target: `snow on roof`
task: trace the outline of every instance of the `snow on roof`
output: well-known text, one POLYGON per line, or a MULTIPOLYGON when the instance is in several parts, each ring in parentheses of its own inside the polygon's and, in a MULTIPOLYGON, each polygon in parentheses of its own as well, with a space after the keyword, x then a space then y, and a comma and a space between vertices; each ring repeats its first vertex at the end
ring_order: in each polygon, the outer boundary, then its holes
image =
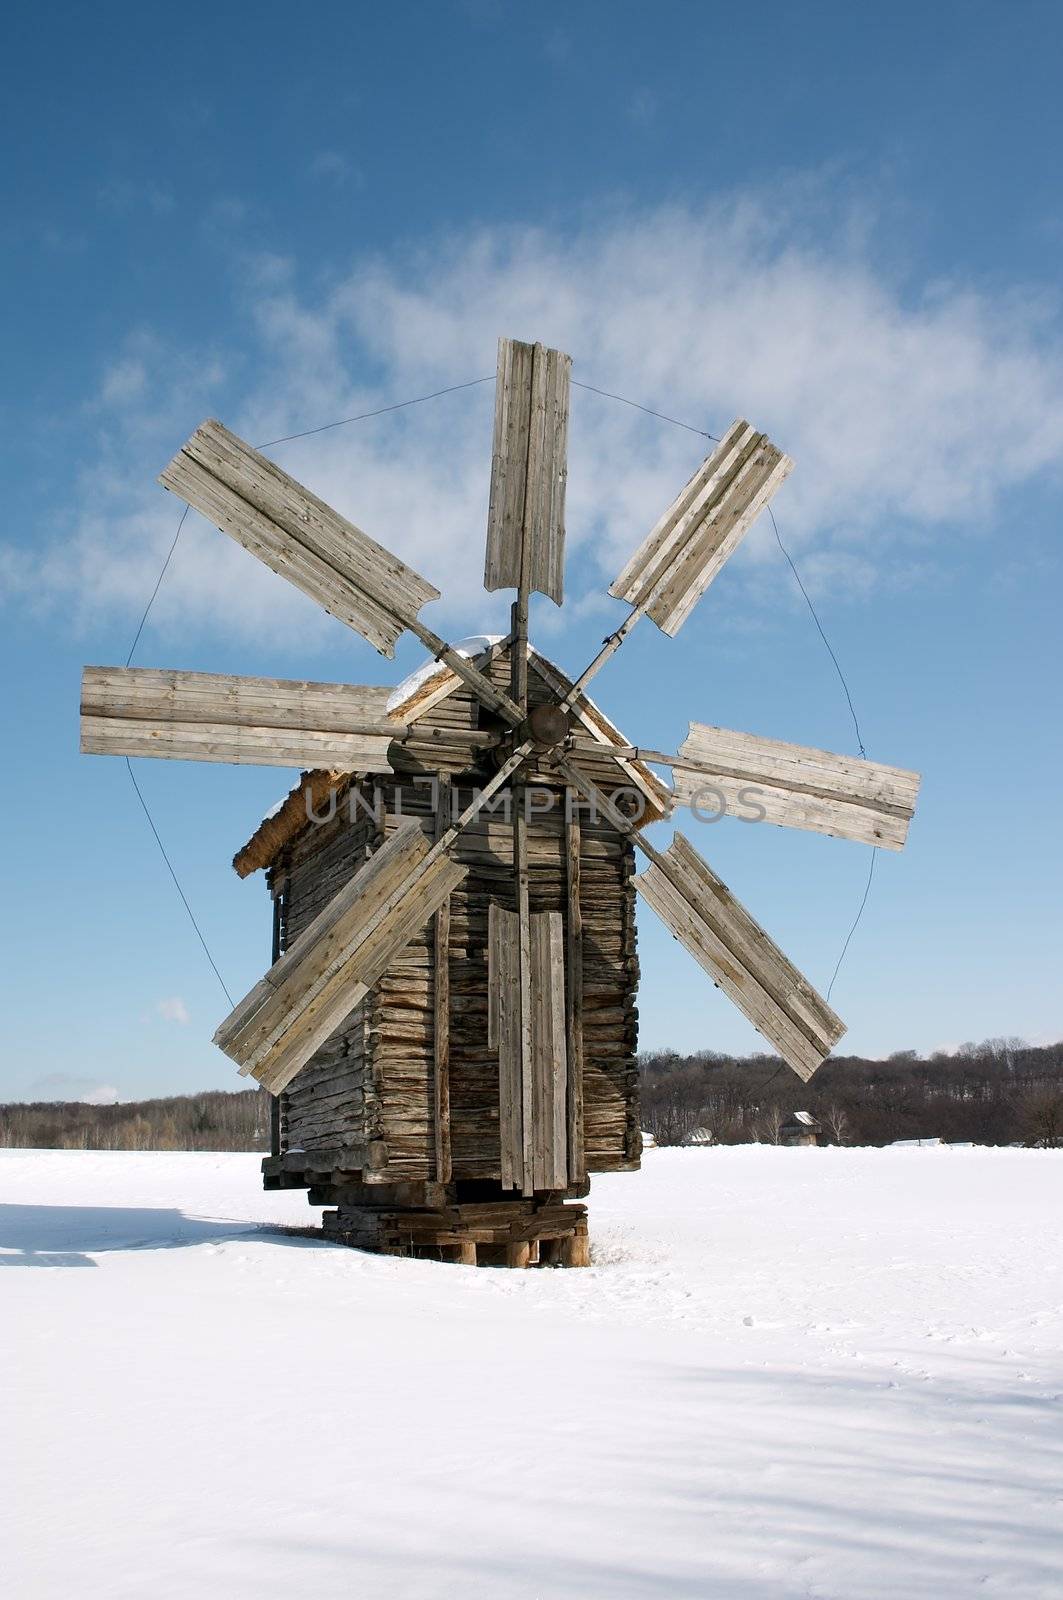
MULTIPOLYGON (((451 670, 443 661, 430 658, 393 689, 386 703, 386 710, 389 715, 393 713, 401 706, 415 697, 434 678, 451 670)), ((503 640, 504 635, 474 635, 461 640, 452 647, 457 654, 472 660, 503 640)))
POLYGON ((792 1120, 799 1122, 803 1125, 813 1127, 817 1125, 816 1120, 809 1112, 799 1110, 794 1112, 792 1120))

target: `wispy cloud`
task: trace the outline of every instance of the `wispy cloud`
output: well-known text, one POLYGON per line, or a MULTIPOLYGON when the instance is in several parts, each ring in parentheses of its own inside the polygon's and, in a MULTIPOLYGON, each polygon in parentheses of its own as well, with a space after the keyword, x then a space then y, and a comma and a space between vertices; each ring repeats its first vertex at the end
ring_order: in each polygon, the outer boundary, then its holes
MULTIPOLYGON (((246 372, 242 401, 224 420, 256 443, 492 372, 499 332, 561 345, 575 356, 574 376, 719 433, 740 413, 767 430, 798 462, 777 503, 780 521, 814 588, 859 596, 878 586, 932 582, 940 543, 985 527, 1009 495, 1057 469, 1063 447, 1063 351, 1055 307, 1033 292, 981 293, 972 285, 903 282, 882 268, 868 216, 826 212, 812 185, 791 198, 748 196, 712 206, 612 214, 571 233, 499 228, 429 244, 420 259, 364 262, 326 288, 301 292, 294 264, 265 257, 257 274, 241 269, 249 336, 231 349, 150 355, 134 344, 108 369, 99 392, 111 402, 107 461, 85 467, 74 526, 42 556, 0 555, 0 577, 26 597, 77 597, 84 616, 142 605, 176 524, 177 504, 152 487, 177 431, 189 431, 214 404, 211 393, 229 369, 246 372)), ((446 626, 490 627, 493 614, 480 586, 491 427, 491 385, 270 451, 287 469, 444 588, 446 626)), ((597 588, 611 576, 709 447, 706 441, 583 390, 573 394, 568 513, 569 547, 597 588)), ((165 627, 330 627, 310 603, 195 517, 190 519, 154 615, 165 627)), ((770 529, 758 526, 737 559, 755 598, 769 550, 770 529)))
POLYGON ((158 1014, 163 1020, 181 1025, 186 1025, 191 1021, 189 1009, 183 999, 175 996, 162 999, 158 1001, 156 1008, 158 1014))

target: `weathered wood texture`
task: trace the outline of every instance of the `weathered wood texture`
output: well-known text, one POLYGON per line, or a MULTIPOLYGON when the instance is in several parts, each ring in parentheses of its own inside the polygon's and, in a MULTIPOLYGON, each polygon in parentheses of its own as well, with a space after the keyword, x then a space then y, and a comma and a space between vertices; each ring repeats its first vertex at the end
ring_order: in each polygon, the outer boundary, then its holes
POLYGON ((611 594, 646 612, 666 634, 674 636, 724 564, 793 467, 793 462, 746 422, 737 419, 714 451, 707 457, 609 588, 611 594))
MULTIPOLYGON (((449 895, 436 913, 434 924, 433 976, 433 1105, 435 1176, 439 1182, 448 1183, 452 1175, 449 1074, 450 1044, 450 947, 451 903, 449 895)), ((445 780, 439 784, 436 800, 435 837, 440 839, 450 822, 452 794, 449 782, 445 780)))
POLYGON ((581 835, 579 818, 568 808, 565 821, 565 864, 566 912, 565 916, 566 1048, 568 1067, 568 1086, 566 1111, 568 1172, 571 1179, 578 1180, 585 1175, 583 1092, 583 960, 580 845, 581 835))
POLYGON ((532 1190, 564 1189, 568 1181, 566 1108, 568 1088, 564 967, 565 945, 562 913, 541 911, 530 919, 531 1030, 532 1128, 532 1190))
MULTIPOLYGON (((331 1108, 321 1100, 327 1084, 357 1059, 353 1131, 366 1155, 371 1144, 387 1154, 378 1179, 427 1179, 435 1177, 434 1076, 434 929, 426 922, 363 1001, 342 1022, 337 1050, 329 1039, 289 1087, 290 1144, 308 1143, 304 1109, 313 1100, 326 1115, 309 1132, 322 1149, 344 1144, 351 1126, 340 1091, 331 1108), (338 1118, 337 1138, 328 1118, 338 1118)), ((633 852, 606 824, 585 818, 579 834, 579 894, 584 998, 580 1036, 582 1051, 583 1146, 586 1172, 620 1170, 636 1165, 639 1155, 636 988, 638 973, 634 925, 633 852)), ((497 1047, 489 1042, 488 928, 491 904, 515 910, 511 828, 499 817, 481 819, 462 836, 457 857, 469 873, 450 895, 450 1025, 448 1078, 453 1179, 503 1180, 497 1047)), ((289 891, 294 935, 308 925, 303 906, 318 912, 336 890, 336 876, 354 862, 343 840, 369 837, 369 822, 351 823, 349 807, 340 805, 331 824, 306 830, 288 851, 294 856, 289 891)), ((562 803, 549 813, 533 812, 528 831, 530 908, 561 915, 564 935, 570 906, 562 803)), ((395 813, 422 818, 426 843, 435 830, 430 788, 388 781, 383 789, 385 831, 399 826, 395 813)), ((466 803, 471 790, 458 788, 457 804, 466 803)))
POLYGON ((464 875, 464 869, 446 855, 425 866, 429 846, 420 827, 412 820, 404 825, 332 900, 217 1030, 215 1041, 225 1053, 274 1092, 286 1086, 356 1002, 362 998, 464 875))
POLYGON ((158 479, 266 564, 366 638, 385 656, 393 656, 395 641, 425 603, 440 596, 437 589, 266 458, 213 419, 203 422, 158 479))
MULTIPOLYGON (((367 1144, 364 1093, 366 1006, 364 999, 349 1012, 279 1098, 283 1134, 282 1147, 309 1151, 351 1150, 360 1167, 364 1162, 367 1144)), ((364 864, 375 841, 376 826, 363 816, 352 824, 348 815, 340 814, 320 827, 308 827, 287 853, 284 866, 278 956, 285 951, 364 864)))
POLYGON ((500 1178, 503 1189, 523 1188, 525 1164, 523 1144, 523 1088, 524 1068, 521 1037, 519 920, 517 912, 506 910, 497 901, 490 904, 488 910, 488 1046, 498 1054, 500 1178))
POLYGON ((899 851, 903 847, 918 795, 919 774, 869 761, 693 722, 678 754, 687 765, 674 767, 674 788, 677 801, 719 811, 721 795, 727 808, 748 817, 757 805, 770 823, 829 834, 899 851))
POLYGON ((844 1024, 739 903, 684 837, 678 833, 659 864, 652 864, 634 880, 639 891, 686 948, 803 1080, 808 1080, 845 1031, 844 1024))
POLYGON ((544 1200, 516 1200, 397 1208, 394 1204, 340 1203, 335 1210, 324 1213, 322 1223, 325 1234, 338 1243, 387 1254, 453 1261, 468 1265, 503 1265, 526 1268, 537 1258, 572 1266, 589 1266, 587 1208, 579 1204, 563 1204, 552 1198, 544 1200))
POLYGON ((405 734, 405 728, 386 715, 387 687, 382 688, 135 668, 87 667, 83 674, 81 708, 81 749, 83 753, 173 758, 244 764, 389 771, 388 750, 392 740, 405 734))
POLYGON ((563 917, 560 912, 537 912, 528 918, 528 1050, 522 1051, 520 1000, 520 915, 495 903, 489 906, 488 975, 488 1042, 498 1053, 501 1180, 504 1188, 518 1188, 526 1194, 568 1186, 567 1071, 563 917))
POLYGON ((487 591, 521 586, 523 562, 529 589, 543 593, 561 606, 563 593, 565 526, 564 521, 571 358, 559 351, 504 338, 499 340, 488 527, 484 584, 487 591))

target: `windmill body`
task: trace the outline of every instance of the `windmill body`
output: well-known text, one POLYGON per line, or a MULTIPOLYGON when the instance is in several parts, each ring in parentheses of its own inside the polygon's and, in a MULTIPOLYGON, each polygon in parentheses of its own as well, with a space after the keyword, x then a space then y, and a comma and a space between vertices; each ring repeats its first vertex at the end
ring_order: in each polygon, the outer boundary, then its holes
MULTIPOLYGON (((586 1249, 585 1197, 592 1173, 635 1169, 639 1164, 634 846, 606 817, 597 816, 541 763, 530 763, 525 799, 534 1012, 526 1120, 520 1054, 511 1026, 517 979, 508 969, 501 924, 518 916, 511 804, 482 812, 458 837, 453 853, 467 873, 440 908, 274 1102, 273 1150, 264 1163, 266 1187, 307 1187, 312 1204, 327 1206, 326 1231, 365 1247, 506 1256, 540 1255, 579 1262, 586 1249)), ((448 668, 414 680, 408 698, 393 699, 393 713, 416 733, 391 750, 393 772, 360 779, 337 771, 308 775, 235 857, 241 876, 264 870, 273 900, 277 956, 299 936, 370 855, 412 822, 427 844, 493 775, 493 732, 477 698, 448 668)), ((584 700, 572 720, 613 735, 591 766, 599 782, 634 812, 641 793, 647 818, 667 812, 667 790, 643 763, 610 755, 628 741, 584 700)), ((528 663, 528 708, 550 707, 569 680, 532 648, 528 663)), ((512 641, 502 639, 474 659, 502 687, 510 682, 512 641)))
POLYGON ((695 723, 677 755, 631 745, 585 690, 644 615, 668 635, 677 632, 793 465, 764 435, 738 420, 677 496, 610 588, 633 609, 578 678, 571 678, 528 644, 528 599, 535 589, 562 603, 569 360, 563 353, 504 339, 499 346, 485 587, 516 589, 507 637, 450 646, 419 619, 436 588, 217 422, 203 423, 160 480, 388 656, 404 630, 429 648, 429 665, 396 689, 121 668, 86 668, 82 696, 82 748, 85 752, 305 767, 300 784, 235 857, 240 876, 264 869, 274 902, 274 965, 216 1031, 219 1048, 274 1095, 273 1143, 264 1165, 266 1187, 306 1187, 334 1237, 369 1248, 482 1262, 587 1264, 586 1196, 591 1174, 639 1166, 635 901, 637 892, 800 1077, 808 1079, 844 1032, 843 1024, 681 833, 663 853, 641 831, 679 804, 730 809, 760 795, 765 821, 901 849, 914 807, 919 778, 905 770, 695 723))

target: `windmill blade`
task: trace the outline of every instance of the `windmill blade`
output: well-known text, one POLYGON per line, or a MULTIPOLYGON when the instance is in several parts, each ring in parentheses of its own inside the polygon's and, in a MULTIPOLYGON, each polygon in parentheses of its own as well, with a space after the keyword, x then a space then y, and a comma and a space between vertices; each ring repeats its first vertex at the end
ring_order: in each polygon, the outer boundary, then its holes
POLYGON ((677 834, 666 852, 659 852, 569 758, 557 761, 557 770, 650 859, 651 867, 633 879, 637 888, 677 938, 802 1079, 809 1079, 845 1031, 845 1025, 729 891, 689 842, 677 834))
POLYGON ((466 876, 468 869, 445 853, 431 850, 418 820, 407 819, 333 899, 218 1028, 214 1042, 247 1073, 276 1094, 287 1085, 466 876))
POLYGON ((205 420, 161 474, 159 481, 188 502, 265 563, 373 643, 383 655, 393 656, 395 642, 423 604, 440 596, 437 589, 216 420, 205 420))
POLYGON ((542 592, 560 606, 563 598, 565 524, 564 520, 571 357, 552 348, 501 338, 498 347, 492 463, 484 585, 489 592, 508 587, 542 592))
MULTIPOLYGON (((921 781, 918 773, 878 763, 693 722, 676 758, 666 762, 673 767, 675 798, 684 805, 702 805, 719 813, 722 807, 754 821, 757 807, 769 823, 844 837, 891 850, 903 849, 921 781)), ((645 752, 645 759, 656 759, 656 753, 645 752)))
POLYGON ((81 753, 206 761, 240 764, 378 772, 390 771, 389 745, 407 734, 404 726, 387 718, 388 688, 136 668, 88 667, 83 672, 81 708, 81 753))
POLYGON ((217 421, 207 420, 200 426, 158 479, 258 558, 368 640, 383 656, 392 657, 397 639, 407 628, 460 676, 486 705, 517 727, 523 719, 520 711, 488 678, 418 619, 419 608, 440 595, 436 588, 217 421))
POLYGON ((669 507, 609 589, 609 593, 650 616, 665 633, 674 637, 695 605, 793 467, 793 461, 745 421, 737 420, 669 507))
POLYGON ((810 1078, 845 1031, 844 1024, 743 907, 684 837, 677 834, 666 852, 634 879, 637 889, 688 951, 804 1081, 810 1078))

